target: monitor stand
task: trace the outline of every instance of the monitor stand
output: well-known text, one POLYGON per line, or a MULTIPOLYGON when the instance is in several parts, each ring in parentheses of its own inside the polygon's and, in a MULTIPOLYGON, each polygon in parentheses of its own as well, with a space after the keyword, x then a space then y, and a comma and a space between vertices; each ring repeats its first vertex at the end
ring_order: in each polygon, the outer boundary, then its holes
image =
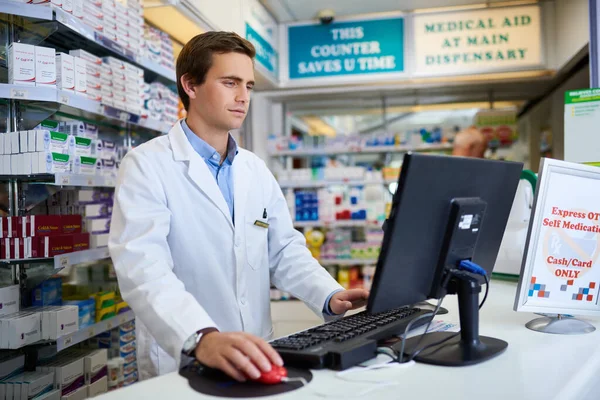
POLYGON ((457 272, 449 282, 448 294, 458 293, 459 312, 461 331, 459 335, 455 332, 437 332, 411 338, 406 341, 406 347, 405 356, 410 357, 413 352, 452 336, 457 336, 441 344, 433 346, 419 353, 414 359, 415 361, 430 364, 445 366, 463 366, 476 364, 492 358, 503 352, 507 348, 508 343, 499 339, 479 335, 479 294, 481 290, 481 286, 477 278, 467 273, 457 272))
MULTIPOLYGON (((425 301, 418 303, 414 304, 413 308, 414 307, 419 308, 423 310, 430 311, 432 312, 436 310, 437 305, 431 303, 427 301, 425 301)), ((436 315, 441 315, 448 314, 448 310, 447 309, 443 307, 439 307, 438 311, 437 311, 436 315)))
POLYGON ((589 323, 572 317, 566 317, 560 314, 556 316, 546 316, 532 320, 526 324, 526 328, 536 331, 545 333, 570 335, 571 334, 582 334, 594 332, 596 328, 589 323))

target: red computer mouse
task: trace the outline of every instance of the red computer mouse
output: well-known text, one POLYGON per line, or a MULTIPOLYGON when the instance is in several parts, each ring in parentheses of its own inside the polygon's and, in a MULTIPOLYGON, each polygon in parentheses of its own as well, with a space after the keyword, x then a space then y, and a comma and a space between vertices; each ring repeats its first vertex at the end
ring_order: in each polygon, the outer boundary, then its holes
POLYGON ((281 382, 283 378, 287 377, 287 369, 282 366, 272 365, 270 372, 262 372, 260 378, 253 380, 256 382, 266 384, 276 384, 281 382))

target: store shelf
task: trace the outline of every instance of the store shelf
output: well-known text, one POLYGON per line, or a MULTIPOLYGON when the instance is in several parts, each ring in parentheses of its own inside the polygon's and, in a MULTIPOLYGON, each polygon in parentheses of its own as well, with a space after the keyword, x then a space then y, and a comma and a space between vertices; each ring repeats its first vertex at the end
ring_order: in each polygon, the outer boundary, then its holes
POLYGON ((21 2, 17 2, 9 1, 4 0, 4 1, 0 3, 0 13, 7 14, 15 15, 23 17, 47 20, 52 20, 54 15, 50 6, 32 5, 21 2))
POLYGON ((60 174, 39 174, 37 175, 0 175, 0 182, 2 182, 16 179, 22 182, 26 182, 32 184, 39 184, 61 186, 88 187, 115 187, 116 182, 116 178, 107 176, 95 175, 60 174))
POLYGON ((172 84, 176 82, 176 78, 175 71, 170 70, 148 60, 137 56, 135 52, 122 46, 122 45, 109 39, 89 26, 85 24, 79 19, 68 13, 60 9, 54 9, 55 20, 59 25, 57 32, 52 34, 49 40, 57 43, 60 47, 79 48, 81 47, 90 52, 100 57, 109 55, 114 56, 134 64, 143 69, 148 73, 144 76, 151 81, 157 78, 167 84, 172 84), (87 39, 86 43, 81 44, 81 37, 87 39), (80 37, 73 37, 74 34, 80 37))
POLYGON ((447 151, 452 149, 452 144, 424 144, 420 146, 383 146, 361 147, 346 148, 326 149, 310 149, 288 150, 278 151, 269 153, 272 156, 295 156, 299 157, 304 156, 324 156, 342 154, 370 154, 393 153, 420 152, 447 151))
POLYGON ((52 257, 5 260, 7 259, 0 260, 0 266, 5 267, 12 265, 27 264, 42 264, 40 263, 54 264, 54 269, 58 270, 86 262, 100 261, 101 260, 110 258, 109 252, 107 247, 94 249, 84 250, 60 255, 52 257))
POLYGON ((345 266, 366 265, 373 265, 377 264, 377 259, 323 259, 318 262, 323 266, 345 266))
POLYGON ((0 84, 0 98, 7 98, 31 103, 36 108, 49 109, 74 116, 102 122, 106 122, 120 126, 130 125, 160 133, 167 133, 171 127, 162 121, 142 118, 138 115, 106 105, 83 96, 71 92, 59 90, 51 87, 42 87, 6 84, 0 84))
POLYGON ((354 220, 341 220, 337 221, 294 221, 294 227, 298 228, 313 227, 338 228, 345 227, 381 227, 381 223, 378 221, 354 220))
POLYGON ((327 181, 318 181, 294 182, 280 181, 279 184, 281 188, 301 189, 308 188, 319 188, 333 186, 339 186, 343 185, 350 186, 363 186, 369 184, 385 184, 396 183, 398 179, 387 179, 383 180, 370 181, 364 180, 349 180, 327 181))
POLYGON ((82 329, 74 333, 60 337, 56 341, 56 350, 58 352, 91 338, 99 334, 110 330, 135 319, 134 311, 129 311, 124 313, 82 329))

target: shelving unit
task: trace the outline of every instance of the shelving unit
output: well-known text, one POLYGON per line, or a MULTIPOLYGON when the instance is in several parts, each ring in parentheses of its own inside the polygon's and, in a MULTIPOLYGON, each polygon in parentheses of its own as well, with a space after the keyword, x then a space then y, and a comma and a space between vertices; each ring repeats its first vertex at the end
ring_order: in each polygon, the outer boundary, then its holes
POLYGON ((110 258, 108 248, 98 248, 96 249, 91 249, 59 255, 53 257, 39 258, 16 259, 8 260, 4 259, 0 260, 0 267, 5 268, 12 265, 31 264, 37 264, 42 263, 53 264, 55 270, 66 268, 79 264, 89 262, 98 261, 110 258))
POLYGON ((395 153, 418 152, 448 151, 452 149, 452 144, 425 144, 420 146, 378 146, 360 147, 327 149, 308 149, 288 150, 274 151, 270 153, 271 156, 278 157, 282 156, 301 157, 323 156, 347 154, 376 154, 395 153))
POLYGON ((366 265, 373 265, 377 263, 377 259, 323 259, 318 262, 323 266, 345 266, 366 265))
POLYGON ((293 189, 316 188, 320 188, 332 186, 340 186, 344 185, 349 186, 362 186, 370 184, 386 184, 386 185, 397 182, 397 179, 385 179, 383 180, 351 180, 329 181, 316 181, 298 182, 294 182, 280 181, 279 183, 280 187, 285 188, 293 189))
POLYGON ((48 87, 41 87, 4 84, 0 84, 0 98, 12 99, 18 101, 24 106, 66 114, 71 116, 100 122, 104 122, 124 128, 128 126, 151 131, 157 134, 169 132, 170 126, 161 121, 144 118, 138 115, 106 105, 77 94, 48 87))
POLYGON ((381 223, 378 221, 354 220, 341 220, 337 221, 294 221, 294 227, 298 228, 315 227, 333 228, 354 227, 381 227, 381 223))
POLYGON ((95 336, 99 334, 110 330, 135 319, 134 311, 129 311, 99 322, 91 326, 83 328, 74 333, 60 337, 56 340, 56 350, 61 351, 95 336))

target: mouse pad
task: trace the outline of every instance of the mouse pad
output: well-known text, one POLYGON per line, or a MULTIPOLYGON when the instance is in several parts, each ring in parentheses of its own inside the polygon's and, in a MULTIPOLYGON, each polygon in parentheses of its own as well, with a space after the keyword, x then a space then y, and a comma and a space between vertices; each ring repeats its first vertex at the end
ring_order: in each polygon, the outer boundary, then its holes
MULTIPOLYGON (((180 375, 187 379, 191 387, 198 392, 209 395, 220 397, 241 398, 256 397, 260 397, 280 394, 298 389, 302 387, 303 383, 299 382, 279 383, 280 384, 268 385, 249 381, 243 382, 239 382, 229 377, 219 370, 204 367, 197 362, 193 362, 179 370, 180 375)), ((290 367, 286 367, 289 378, 303 377, 308 384, 312 379, 312 374, 309 370, 290 367)))

